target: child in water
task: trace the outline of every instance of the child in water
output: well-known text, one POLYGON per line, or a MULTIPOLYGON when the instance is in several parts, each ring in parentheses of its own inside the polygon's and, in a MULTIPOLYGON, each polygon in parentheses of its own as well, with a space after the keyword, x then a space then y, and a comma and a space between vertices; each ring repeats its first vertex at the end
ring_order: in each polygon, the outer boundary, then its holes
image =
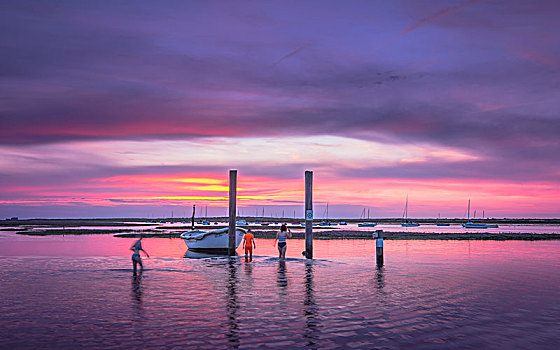
POLYGON ((142 261, 140 255, 140 251, 144 252, 149 259, 149 255, 142 247, 141 240, 142 242, 142 234, 139 239, 131 246, 130 250, 134 251, 133 252, 132 258, 133 266, 133 274, 136 275, 137 271, 137 264, 141 265, 140 266, 140 274, 143 270, 143 266, 142 261))
POLYGON ((252 256, 253 246, 256 250, 256 244, 254 240, 254 235, 252 234, 250 229, 248 229, 246 234, 244 235, 243 242, 243 247, 245 251, 245 258, 247 261, 248 253, 250 257, 248 261, 252 261, 252 256))

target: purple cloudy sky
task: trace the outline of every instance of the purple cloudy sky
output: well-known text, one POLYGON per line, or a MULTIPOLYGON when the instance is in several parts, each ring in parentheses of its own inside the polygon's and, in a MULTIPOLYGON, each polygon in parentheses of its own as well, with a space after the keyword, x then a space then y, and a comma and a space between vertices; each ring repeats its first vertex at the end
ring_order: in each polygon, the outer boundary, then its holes
POLYGON ((227 169, 235 168, 252 183, 242 205, 252 212, 262 206, 299 210, 300 193, 277 197, 278 188, 256 193, 264 187, 302 187, 303 169, 314 169, 318 184, 316 204, 330 202, 336 216, 358 216, 362 207, 373 207, 380 216, 400 216, 406 193, 416 205, 414 216, 462 216, 469 197, 497 216, 558 217, 560 189, 560 1, 18 1, 3 1, 0 7, 0 216, 45 217, 131 216, 162 215, 175 206, 209 205, 222 215, 225 202, 207 200, 209 190, 224 193, 223 188, 170 188, 162 178, 227 178, 227 169), (139 178, 149 178, 154 187, 147 191, 139 178), (128 180, 114 187, 105 185, 117 178, 128 180), (168 199, 188 195, 188 200, 168 199))

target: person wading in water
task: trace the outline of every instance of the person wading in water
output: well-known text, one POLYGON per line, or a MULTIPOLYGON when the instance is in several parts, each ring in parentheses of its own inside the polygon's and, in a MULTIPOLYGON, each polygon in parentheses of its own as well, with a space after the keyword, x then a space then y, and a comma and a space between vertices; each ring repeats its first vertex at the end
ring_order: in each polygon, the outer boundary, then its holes
POLYGON ((291 231, 288 230, 286 224, 282 224, 280 229, 281 230, 277 232, 276 237, 274 244, 276 244, 276 240, 278 243, 279 259, 285 259, 286 250, 287 246, 286 239, 292 237, 291 231))
POLYGON ((143 266, 142 261, 140 255, 140 251, 144 252, 149 259, 149 255, 142 247, 141 240, 142 242, 142 234, 139 239, 131 246, 130 250, 134 251, 133 252, 132 256, 133 270, 133 274, 136 275, 137 273, 137 264, 141 265, 140 266, 140 272, 141 274, 143 270, 143 266))
POLYGON ((249 261, 252 261, 252 258, 253 246, 256 250, 256 244, 254 240, 254 236, 251 231, 249 228, 244 236, 243 241, 243 248, 245 252, 245 259, 249 261), (249 260, 248 259, 248 253, 249 255, 249 260))

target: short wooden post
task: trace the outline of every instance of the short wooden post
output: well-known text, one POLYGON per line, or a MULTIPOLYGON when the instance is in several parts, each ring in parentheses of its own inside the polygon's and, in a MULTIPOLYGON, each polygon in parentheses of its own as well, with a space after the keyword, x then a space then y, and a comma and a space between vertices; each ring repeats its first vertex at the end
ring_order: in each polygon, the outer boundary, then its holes
POLYGON ((312 193, 313 171, 305 171, 305 250, 303 253, 306 258, 311 259, 313 258, 313 233, 312 229, 313 225, 313 212, 312 193))
POLYGON ((237 170, 230 170, 229 177, 229 236, 228 255, 232 256, 235 255, 236 243, 236 192, 237 174, 237 170))
POLYGON ((373 234, 376 239, 376 263, 378 267, 382 267, 384 263, 383 252, 383 230, 378 230, 373 234))

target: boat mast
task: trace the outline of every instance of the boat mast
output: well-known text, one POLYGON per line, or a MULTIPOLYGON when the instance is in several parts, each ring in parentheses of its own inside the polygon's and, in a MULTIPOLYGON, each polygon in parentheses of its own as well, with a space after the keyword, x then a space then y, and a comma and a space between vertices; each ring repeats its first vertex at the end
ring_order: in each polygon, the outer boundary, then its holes
POLYGON ((409 221, 407 220, 408 216, 407 207, 408 209, 408 195, 407 193, 405 204, 405 210, 404 212, 405 222, 409 221))
POLYGON ((470 219, 470 198, 468 201, 468 222, 470 219))

